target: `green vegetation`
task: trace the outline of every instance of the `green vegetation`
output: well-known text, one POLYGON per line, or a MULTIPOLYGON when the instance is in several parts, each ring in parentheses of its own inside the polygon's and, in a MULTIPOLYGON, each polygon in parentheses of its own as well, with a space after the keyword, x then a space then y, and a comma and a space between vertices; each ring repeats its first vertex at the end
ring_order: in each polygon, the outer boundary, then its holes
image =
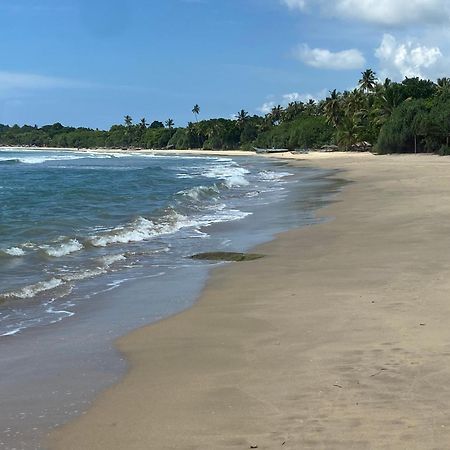
POLYGON ((380 83, 372 69, 362 72, 358 88, 340 93, 334 89, 323 101, 293 102, 284 107, 277 105, 265 116, 251 116, 242 108, 233 119, 211 119, 199 121, 200 107, 197 103, 192 110, 195 120, 183 128, 176 128, 173 119, 163 121, 155 120, 149 124, 144 117, 136 124, 131 116, 126 115, 122 125, 114 125, 107 131, 95 129, 66 127, 58 123, 41 127, 34 126, 0 125, 0 146, 36 146, 40 147, 182 149, 201 148, 211 150, 241 149, 250 150, 254 147, 298 149, 311 149, 334 145, 343 150, 365 150, 373 148, 380 153, 433 152, 445 155, 450 154, 450 78, 442 78, 434 82, 417 78, 407 78, 399 84, 388 79, 380 83))
POLYGON ((192 259, 200 260, 219 261, 240 262, 251 261, 263 258, 265 255, 248 253, 224 252, 211 252, 209 253, 202 253, 191 256, 192 259))

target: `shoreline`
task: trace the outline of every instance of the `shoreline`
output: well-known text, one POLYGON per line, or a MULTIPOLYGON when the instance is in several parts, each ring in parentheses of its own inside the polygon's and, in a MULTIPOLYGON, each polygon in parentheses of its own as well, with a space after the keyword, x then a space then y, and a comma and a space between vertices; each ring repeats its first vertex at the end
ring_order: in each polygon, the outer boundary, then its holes
POLYGON ((162 155, 166 156, 175 155, 216 156, 257 156, 267 158, 273 158, 283 160, 292 160, 297 161, 307 159, 307 160, 326 159, 345 156, 367 157, 378 156, 370 152, 339 151, 327 152, 316 150, 306 153, 296 154, 289 151, 282 153, 256 153, 256 151, 236 150, 214 150, 192 149, 165 150, 161 149, 142 149, 138 150, 134 149, 119 149, 97 148, 90 149, 84 148, 63 148, 41 147, 24 147, 19 146, 15 147, 0 147, 0 150, 8 150, 13 149, 37 151, 61 151, 85 153, 98 153, 134 155, 162 155))
POLYGON ((273 448, 426 448, 443 446, 450 439, 448 424, 450 395, 444 383, 450 372, 447 343, 450 333, 444 319, 450 311, 446 298, 446 243, 450 244, 440 217, 450 216, 448 162, 435 156, 358 158, 331 154, 320 161, 301 155, 301 164, 345 170, 345 178, 357 183, 347 186, 335 203, 320 211, 320 216, 333 217, 334 221, 283 233, 274 240, 255 249, 268 255, 265 259, 215 269, 198 302, 188 311, 135 331, 118 341, 118 347, 127 357, 131 368, 123 380, 99 396, 88 413, 51 434, 50 449, 103 448, 181 448, 273 448))

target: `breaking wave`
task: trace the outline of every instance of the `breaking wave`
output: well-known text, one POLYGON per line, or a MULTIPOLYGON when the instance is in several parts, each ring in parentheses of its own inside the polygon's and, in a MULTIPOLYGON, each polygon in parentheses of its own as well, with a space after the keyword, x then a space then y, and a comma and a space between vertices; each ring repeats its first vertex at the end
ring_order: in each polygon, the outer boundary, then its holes
POLYGON ((52 257, 60 257, 65 256, 81 250, 85 247, 76 239, 72 239, 55 247, 45 246, 42 247, 47 254, 52 257))
POLYGON ((245 186, 249 185, 249 180, 244 176, 250 173, 248 170, 242 167, 225 165, 211 167, 201 174, 207 178, 213 178, 223 180, 224 184, 229 188, 240 186, 245 186))
POLYGON ((0 251, 7 255, 15 257, 25 256, 25 251, 18 247, 13 247, 6 249, 0 251))

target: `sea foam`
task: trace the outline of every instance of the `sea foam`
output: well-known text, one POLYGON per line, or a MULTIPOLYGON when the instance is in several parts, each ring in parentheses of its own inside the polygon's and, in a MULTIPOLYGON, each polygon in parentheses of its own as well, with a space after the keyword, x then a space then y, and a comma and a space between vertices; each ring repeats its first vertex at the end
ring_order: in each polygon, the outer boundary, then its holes
POLYGON ((2 251, 6 254, 10 256, 20 257, 25 255, 25 251, 18 247, 13 247, 3 250, 2 251))
POLYGON ((47 281, 43 281, 32 285, 26 286, 16 291, 9 292, 1 295, 5 298, 17 298, 21 299, 32 298, 38 294, 47 291, 57 288, 63 284, 63 280, 57 278, 53 278, 47 281))
POLYGON ((213 178, 223 180, 224 184, 229 188, 240 186, 245 186, 249 185, 249 182, 245 176, 250 173, 247 169, 241 167, 228 165, 222 165, 218 166, 214 166, 205 171, 202 175, 208 178, 213 178))
POLYGON ((69 241, 53 247, 49 247, 47 246, 43 247, 45 251, 49 256, 56 257, 60 257, 65 256, 83 249, 83 245, 79 241, 75 239, 68 240, 69 241))

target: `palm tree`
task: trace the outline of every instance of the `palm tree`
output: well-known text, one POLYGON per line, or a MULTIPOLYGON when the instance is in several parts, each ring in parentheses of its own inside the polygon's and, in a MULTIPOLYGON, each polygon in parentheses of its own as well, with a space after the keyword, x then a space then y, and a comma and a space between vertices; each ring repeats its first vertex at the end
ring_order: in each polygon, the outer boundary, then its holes
POLYGON ((324 114, 328 123, 336 127, 338 126, 342 118, 342 111, 340 103, 340 96, 335 89, 332 91, 330 91, 330 97, 326 98, 323 110, 324 110, 324 114))
POLYGON ((285 107, 283 121, 289 122, 292 121, 298 117, 304 110, 304 105, 303 103, 298 101, 293 101, 295 102, 290 102, 286 108, 285 107))
POLYGON ((374 112, 376 117, 375 122, 378 126, 382 126, 392 114, 393 110, 401 104, 403 100, 402 94, 400 90, 395 88, 395 84, 393 86, 389 79, 386 79, 382 86, 376 93, 375 107, 374 112))
POLYGON ((337 141, 340 147, 341 147, 345 150, 351 150, 354 145, 358 142, 358 135, 359 127, 355 122, 352 117, 345 116, 342 121, 338 130, 337 135, 337 141))
POLYGON ((172 129, 174 126, 174 120, 169 118, 170 119, 166 120, 165 124, 167 128, 172 129))
POLYGON ((196 119, 196 122, 198 122, 198 116, 200 113, 200 108, 198 104, 197 104, 193 107, 192 112, 194 115, 196 119))
POLYGON ((236 116, 236 118, 240 128, 243 128, 245 124, 249 118, 249 114, 243 108, 241 111, 240 110, 236 116))
POLYGON ((148 124, 145 118, 142 118, 140 122, 140 125, 141 129, 146 129, 148 125, 148 124))
POLYGON ((363 72, 362 73, 362 77, 359 81, 359 89, 364 92, 367 93, 371 92, 374 90, 377 83, 376 73, 371 69, 368 69, 363 72))
POLYGON ((281 123, 281 122, 283 115, 283 107, 280 105, 278 105, 273 107, 270 114, 272 122, 272 123, 277 124, 281 123))
POLYGON ((133 123, 133 119, 130 117, 132 116, 126 115, 124 118, 125 127, 126 125, 129 129, 131 127, 133 123))
POLYGON ((450 91, 450 78, 445 77, 443 78, 438 78, 437 81, 436 85, 439 92, 450 91))
POLYGON ((305 106, 305 111, 307 115, 313 116, 317 115, 317 105, 314 99, 309 99, 305 106))

